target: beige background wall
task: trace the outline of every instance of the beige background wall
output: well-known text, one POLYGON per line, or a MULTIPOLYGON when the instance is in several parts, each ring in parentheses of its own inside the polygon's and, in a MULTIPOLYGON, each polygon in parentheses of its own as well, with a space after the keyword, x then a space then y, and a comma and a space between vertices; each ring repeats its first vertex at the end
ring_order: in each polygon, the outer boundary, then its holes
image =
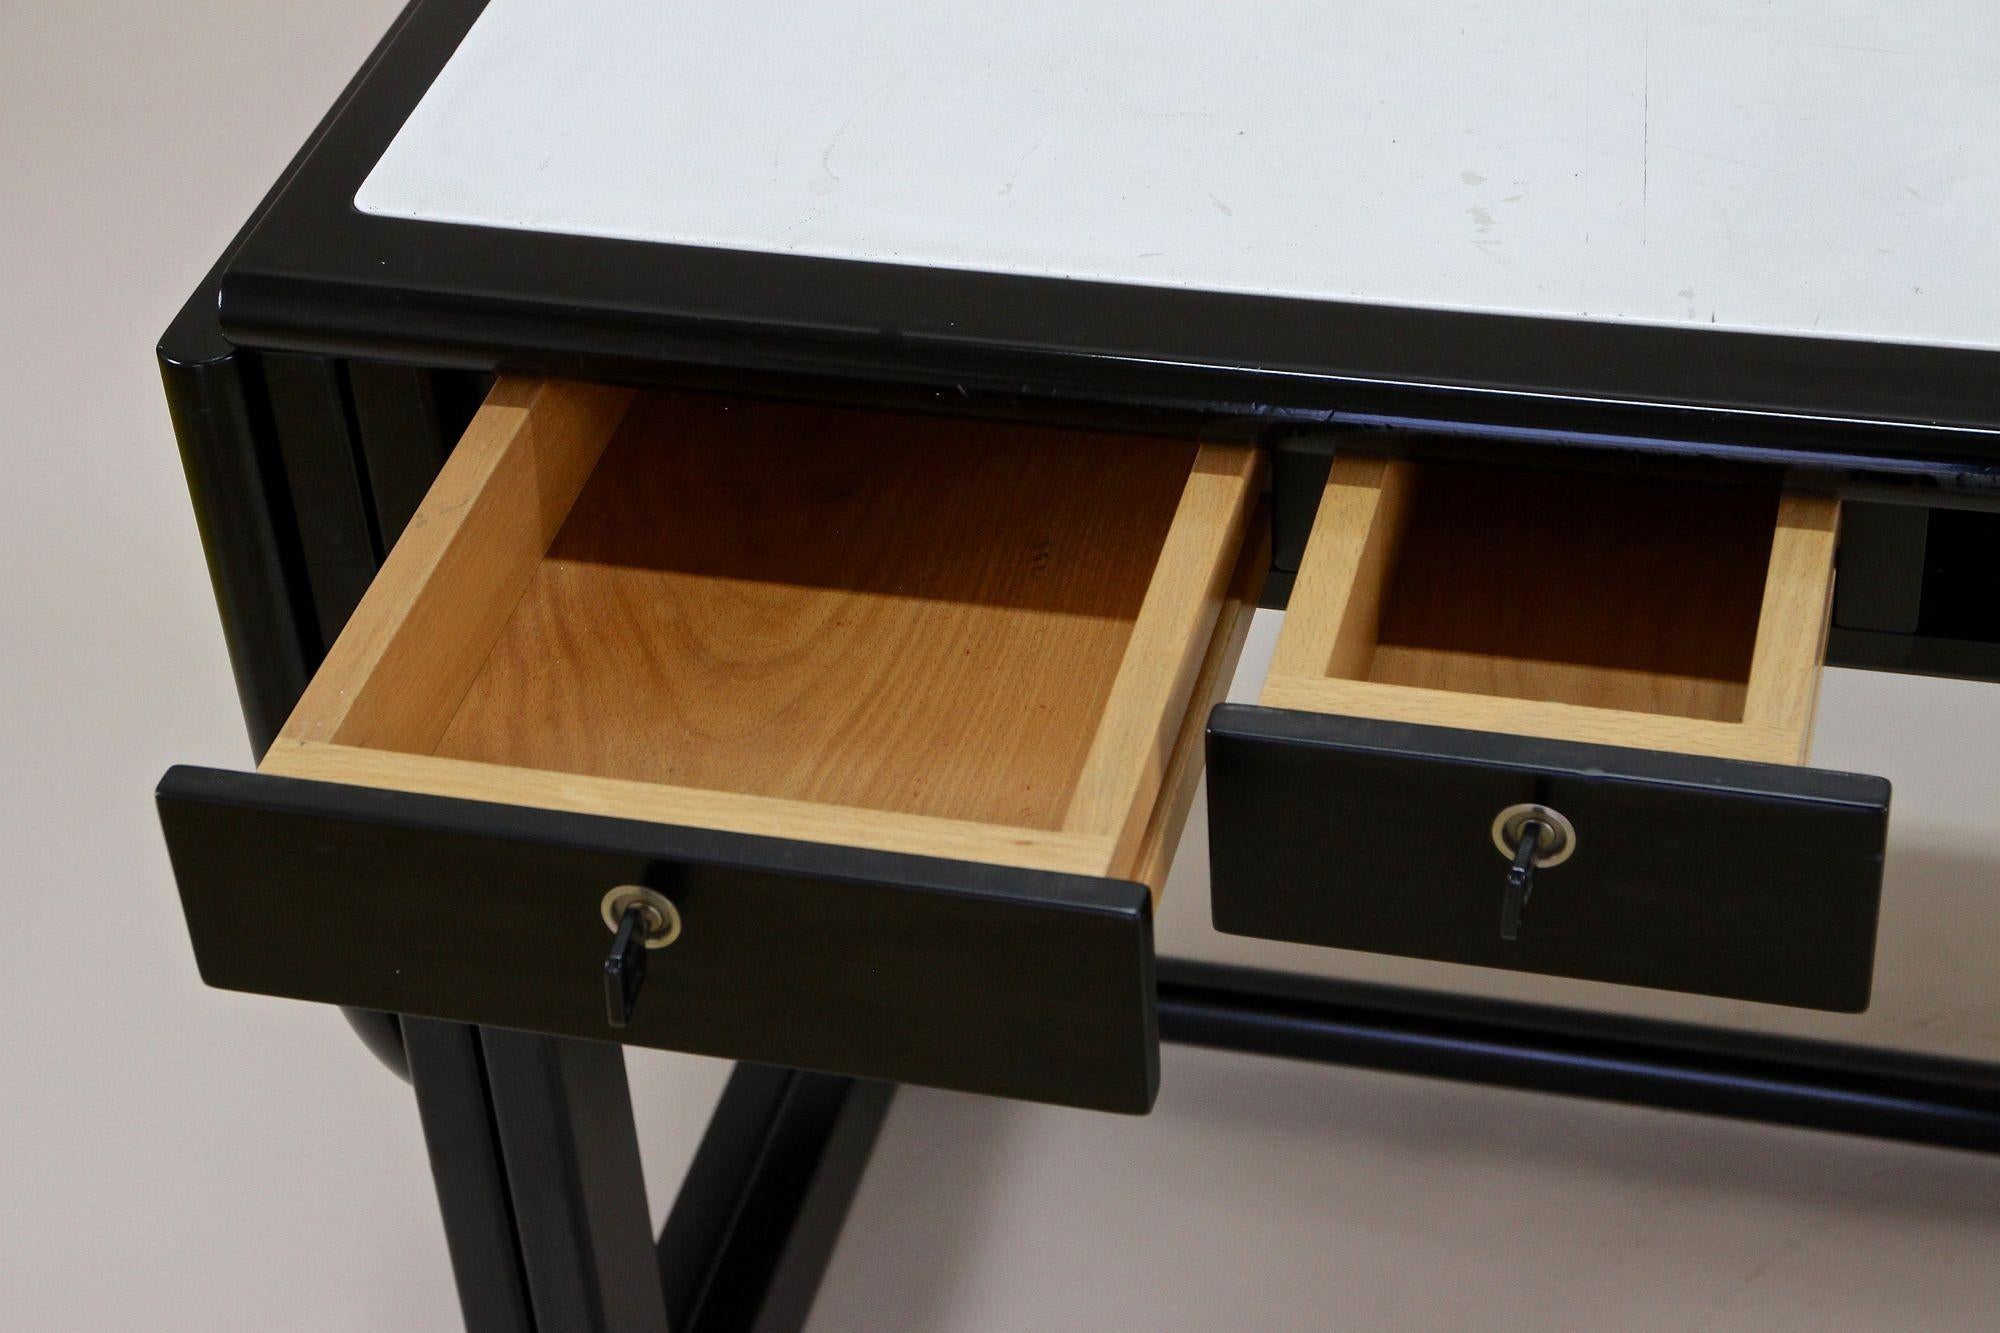
MULTIPOLYGON (((196 979, 146 797, 170 761, 246 764, 246 749, 150 352, 155 336, 397 10, 397 0, 308 5, 225 0, 0 0, 0 597, 0 1327, 32 1329, 439 1329, 457 1314, 410 1099, 326 1010, 204 991, 196 979)), ((1169 1048, 1159 1113, 1133 1121, 910 1090, 900 1098, 818 1309, 823 1328, 1593 1327, 1982 1327, 2000 1307, 2000 1165, 1960 1155, 1444 1084, 1169 1048)), ((1836 672, 1828 684, 1820 762, 1887 773, 1899 784, 1881 1006, 1842 1034, 2000 1056, 1999 692, 1836 672)), ((631 1060, 657 1210, 663 1208, 724 1071, 714 1062, 648 1055, 631 1060)), ((1177 951, 1436 982, 1446 973, 1216 939, 1206 928, 1197 831, 1171 891, 1161 935, 1177 951)), ((1658 1000, 1579 985, 1528 987, 1541 996, 1654 1010, 1658 1000)), ((1740 1006, 1669 1007, 1735 1023, 1768 1017, 1740 1006)))

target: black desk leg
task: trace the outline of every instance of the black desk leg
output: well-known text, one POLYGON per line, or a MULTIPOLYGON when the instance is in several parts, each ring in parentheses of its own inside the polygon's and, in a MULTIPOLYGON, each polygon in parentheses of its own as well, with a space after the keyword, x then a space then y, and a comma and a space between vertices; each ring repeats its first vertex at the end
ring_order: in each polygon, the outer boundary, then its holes
POLYGON ((730 1077, 659 1239, 659 1269, 673 1326, 680 1333, 798 1329, 806 1319, 894 1092, 895 1085, 742 1063, 730 1077))
POLYGON ((479 1030, 530 1304, 537 1329, 625 1333, 658 1333, 668 1327, 621 1046, 493 1029, 479 1030))
POLYGON ((534 1327, 498 1134, 495 1126, 478 1030, 468 1025, 405 1016, 401 1028, 466 1328, 477 1333, 531 1333, 534 1327))
POLYGON ((614 1046, 405 1017, 403 1030, 465 1321, 474 1333, 669 1328, 679 1333, 797 1329, 805 1321, 893 1094, 894 1085, 741 1064, 727 1083, 657 1243, 652 1237, 622 1050, 614 1046))

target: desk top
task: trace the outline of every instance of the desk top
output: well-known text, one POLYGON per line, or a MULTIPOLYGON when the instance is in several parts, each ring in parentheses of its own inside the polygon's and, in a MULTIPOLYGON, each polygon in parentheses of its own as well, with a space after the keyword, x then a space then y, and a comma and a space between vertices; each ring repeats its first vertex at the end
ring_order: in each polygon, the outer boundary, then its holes
POLYGON ((222 266, 219 322, 237 344, 605 378, 750 375, 1083 403, 1097 411, 1436 428, 1591 447, 1718 453, 2000 497, 2000 161, 2000 31, 1982 0, 1558 4, 1514 0, 1247 0, 1235 5, 1017 0, 972 22, 946 0, 766 0, 734 5, 617 0, 414 0, 222 266))
POLYGON ((685 245, 1312 299, 2000 348, 2000 79, 2000 25, 1987 1, 1747 0, 1611 5, 1520 0, 1237 0, 1236 4, 1017 0, 972 19, 959 0, 770 0, 739 4, 662 4, 655 0, 492 0, 357 193, 361 210, 399 218, 685 245))

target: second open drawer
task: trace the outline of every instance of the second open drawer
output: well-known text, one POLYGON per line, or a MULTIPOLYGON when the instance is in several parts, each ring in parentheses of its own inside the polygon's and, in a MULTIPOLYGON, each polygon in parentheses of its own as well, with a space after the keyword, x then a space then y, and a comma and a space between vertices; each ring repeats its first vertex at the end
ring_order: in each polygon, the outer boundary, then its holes
POLYGON ((1889 791, 1882 779, 1805 769, 1832 588, 1839 502, 1772 483, 1713 482, 1348 456, 1333 463, 1259 706, 1219 708, 1210 729, 1211 846, 1216 928, 1254 936, 1830 1009, 1861 1010, 1869 997, 1889 791))
POLYGON ((1202 720, 1230 677, 1263 565, 1257 452, 1246 447, 547 381, 503 380, 475 420, 255 775, 175 769, 160 787, 162 819, 204 979, 229 988, 1087 1106, 1143 1111, 1158 1084, 1150 914, 1200 772, 1202 720), (656 944, 626 1027, 608 1015, 604 973, 623 894, 650 903, 656 944))

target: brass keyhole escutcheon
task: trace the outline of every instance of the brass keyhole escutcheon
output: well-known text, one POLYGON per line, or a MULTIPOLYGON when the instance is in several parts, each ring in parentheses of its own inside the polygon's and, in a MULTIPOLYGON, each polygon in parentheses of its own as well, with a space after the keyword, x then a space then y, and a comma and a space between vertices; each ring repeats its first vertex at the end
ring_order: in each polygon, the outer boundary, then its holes
POLYGON ((1577 841, 1574 827, 1564 815, 1550 807, 1534 803, 1524 803, 1504 808, 1495 819, 1491 831, 1495 847, 1510 861, 1504 888, 1500 931, 1503 941, 1518 942, 1537 870, 1559 865, 1573 854, 1577 841))
POLYGON ((635 906, 641 909, 645 916, 644 947, 650 950, 665 948, 678 938, 682 930, 682 921, 679 911, 670 900, 656 890, 639 885, 622 885, 607 892, 600 904, 601 915, 607 929, 617 933, 626 910, 635 906))
POLYGON ((1536 868, 1547 868, 1561 864, 1573 855, 1577 845, 1577 834, 1569 819, 1551 807, 1535 803, 1521 803, 1504 808, 1496 817, 1492 826, 1493 842, 1502 855, 1511 860, 1515 855, 1527 826, 1530 822, 1541 825, 1532 862, 1536 868))
POLYGON ((679 911, 664 895, 643 886, 627 885, 611 889, 600 902, 600 914, 613 933, 613 944, 602 969, 607 1025, 615 1029, 629 1026, 646 976, 648 951, 665 948, 678 938, 683 927, 679 911))

